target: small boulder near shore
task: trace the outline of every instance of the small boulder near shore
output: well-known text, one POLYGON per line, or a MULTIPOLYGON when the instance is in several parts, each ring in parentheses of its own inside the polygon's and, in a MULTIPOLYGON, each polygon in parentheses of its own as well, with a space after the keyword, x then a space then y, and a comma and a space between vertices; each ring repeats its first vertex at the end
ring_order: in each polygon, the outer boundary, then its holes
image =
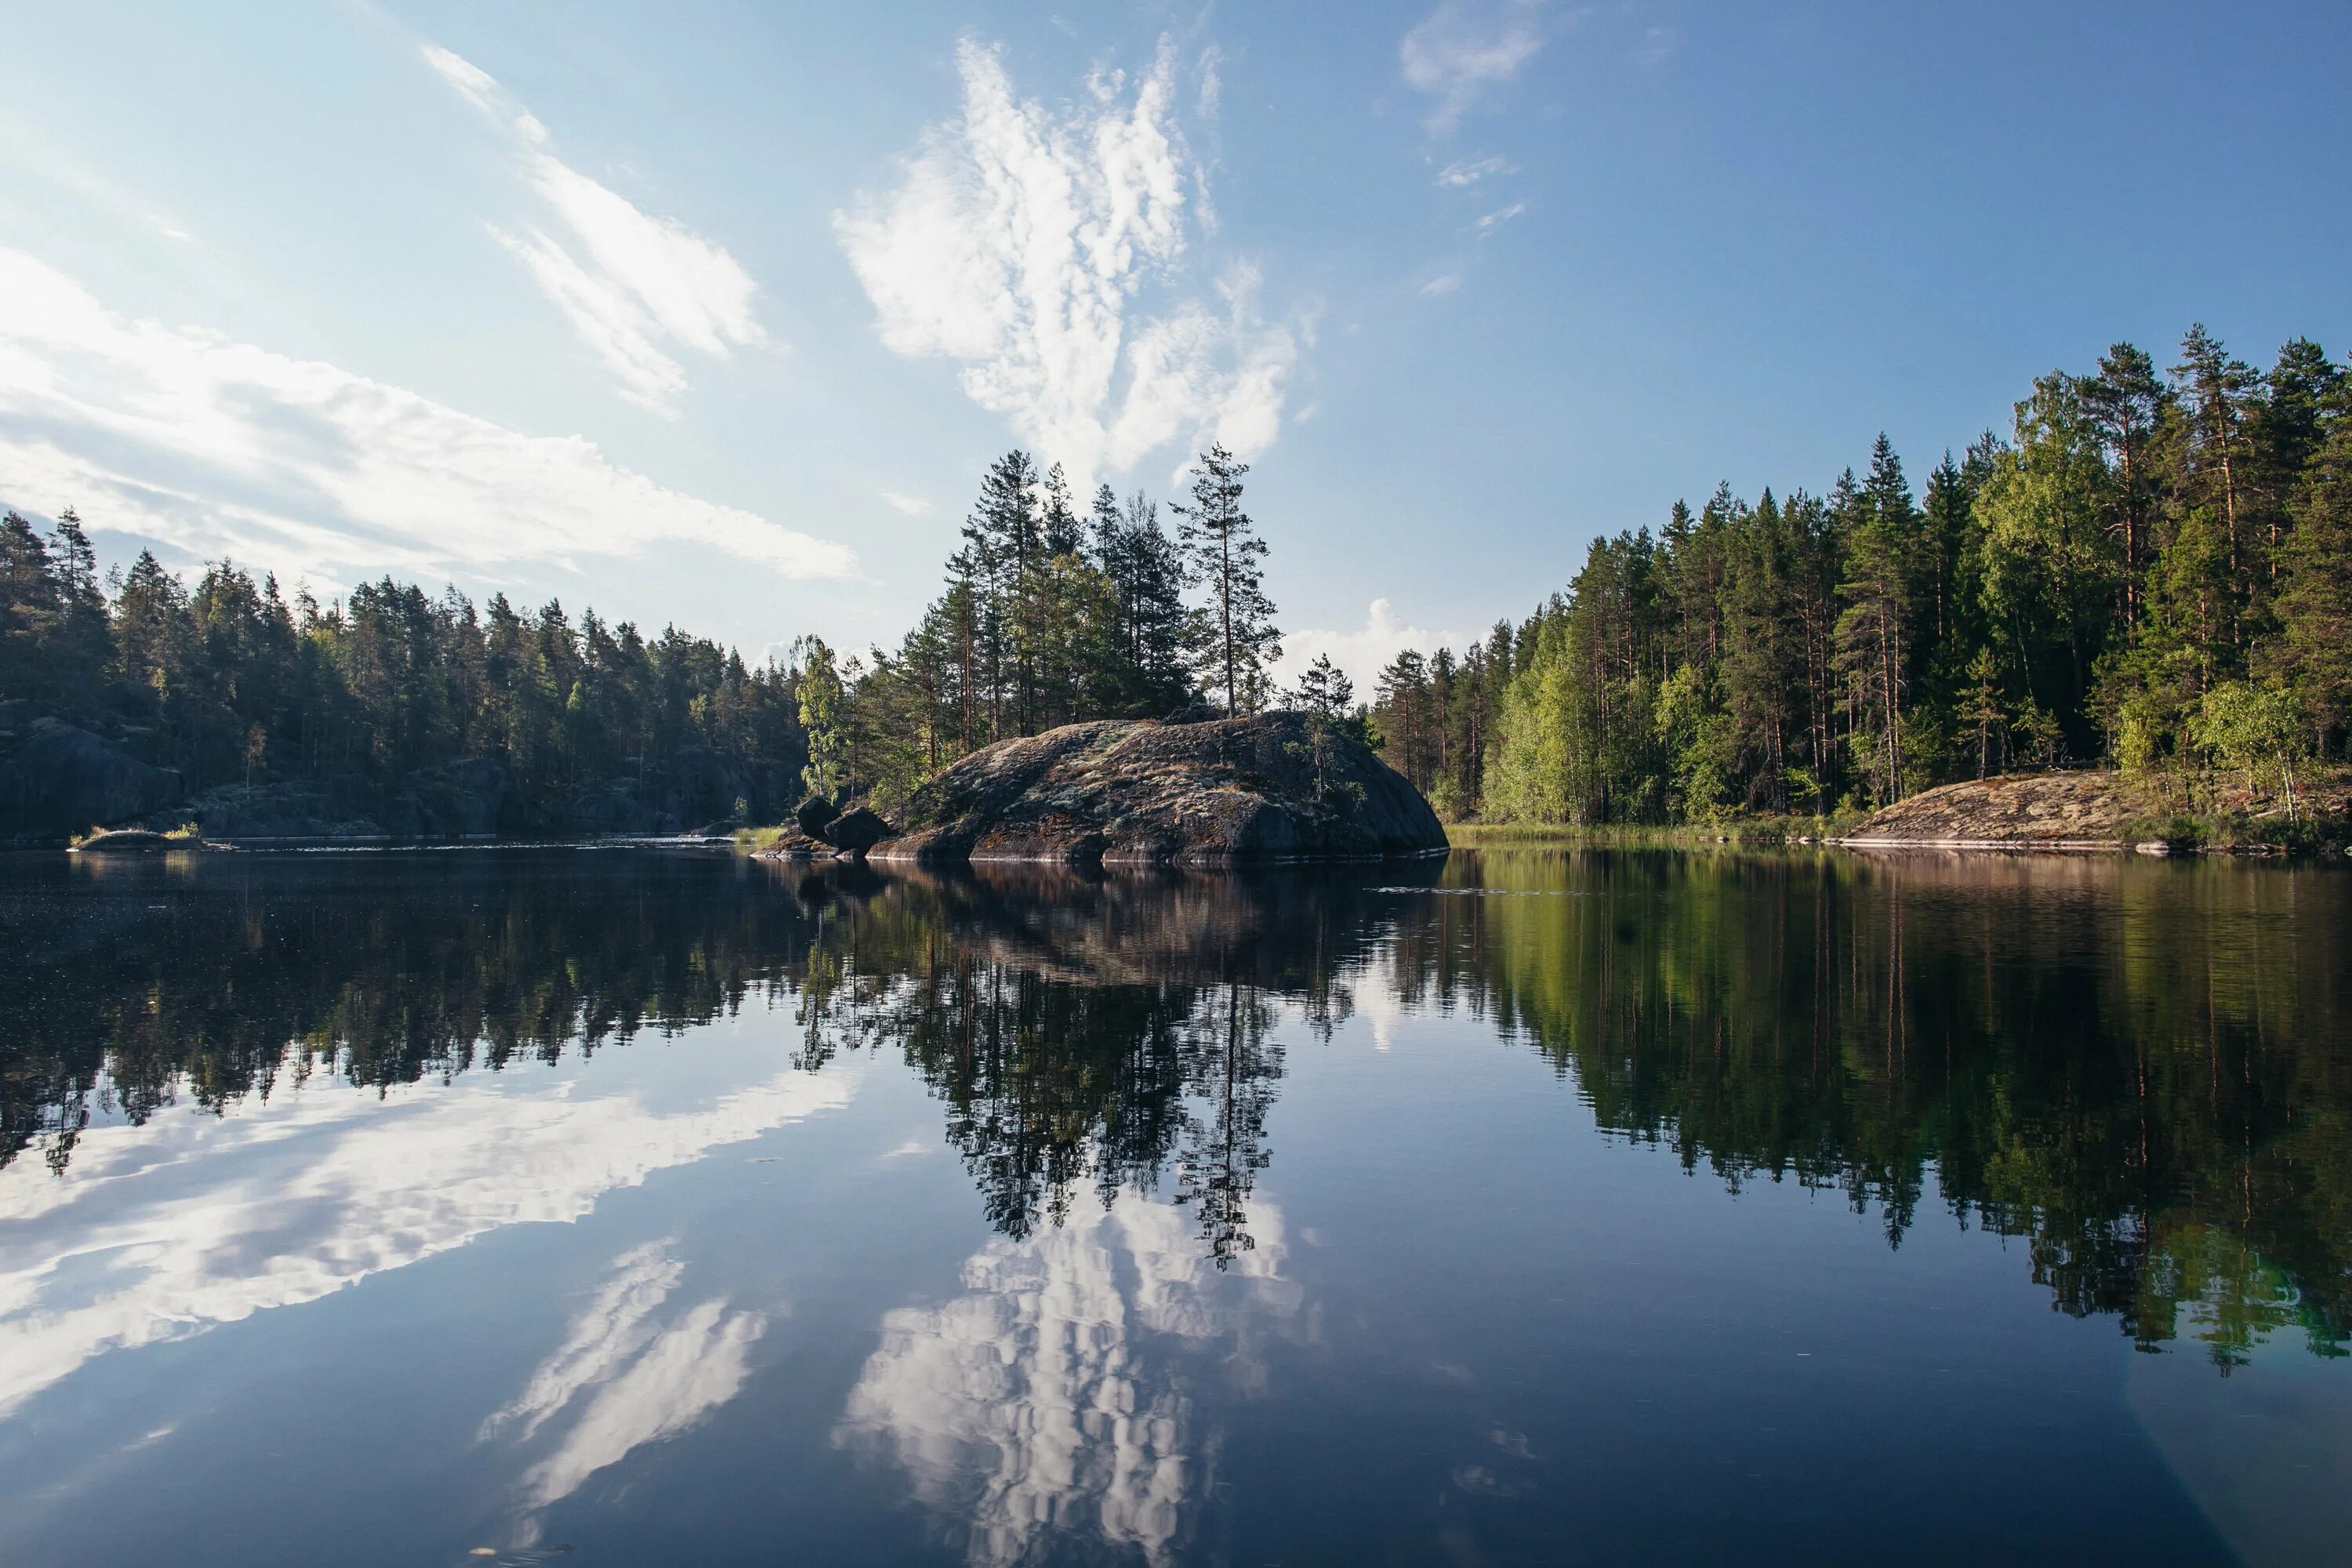
POLYGON ((876 860, 1219 865, 1442 853, 1449 847, 1442 824, 1418 791, 1359 741, 1298 713, 1280 712, 1198 723, 1167 724, 1145 721, 1095 721, 995 743, 961 759, 914 794, 905 811, 903 831, 870 850, 876 860))

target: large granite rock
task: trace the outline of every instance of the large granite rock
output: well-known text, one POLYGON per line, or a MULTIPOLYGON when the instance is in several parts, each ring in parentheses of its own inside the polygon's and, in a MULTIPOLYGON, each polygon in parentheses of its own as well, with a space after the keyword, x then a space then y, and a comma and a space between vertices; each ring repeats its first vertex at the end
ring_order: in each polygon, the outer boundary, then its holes
POLYGON ((1097 721, 997 743, 962 759, 913 795, 901 834, 870 850, 876 860, 1006 860, 1204 865, 1436 853, 1448 847, 1443 826, 1414 787, 1360 743, 1341 734, 1317 731, 1302 714, 1276 714, 1180 725, 1129 721, 1097 721))
POLYGON ((177 771, 150 766, 91 732, 48 716, 25 721, 13 749, 0 763, 0 840, 25 842, 60 840, 95 826, 116 824, 153 812, 180 800, 184 789, 177 771))

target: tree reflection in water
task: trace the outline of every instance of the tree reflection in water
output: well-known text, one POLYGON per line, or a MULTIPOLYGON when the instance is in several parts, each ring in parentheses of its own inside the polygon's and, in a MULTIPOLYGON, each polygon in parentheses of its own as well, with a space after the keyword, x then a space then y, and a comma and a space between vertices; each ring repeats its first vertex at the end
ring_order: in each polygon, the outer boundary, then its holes
POLYGON ((135 865, 19 863, 0 880, 0 1165, 28 1152, 62 1173, 92 1115, 142 1119, 180 1100, 215 1109, 325 1072, 375 1089, 686 1031, 752 1003, 791 1007, 809 1072, 848 1052, 901 1057, 934 1092, 991 1224, 1013 1246, 1123 1213, 1121 1194, 1159 1191, 1183 1205, 1199 1255, 1216 1267, 1244 1266, 1266 1225, 1254 1188, 1271 1160, 1269 1115, 1284 1077, 1283 1019, 1328 1035, 1370 984, 1404 1015, 1465 1014, 1544 1054, 1611 1135, 1666 1148, 1734 1188, 1760 1178, 1839 1191, 1899 1247, 1932 1197, 1955 1222, 2018 1237, 2056 1309, 2112 1318, 2143 1349, 2190 1335, 2225 1372, 2271 1332, 2296 1332, 2315 1354, 2342 1354, 2352 1321, 2352 981, 2341 958, 2352 926, 2352 880, 2337 870, 2071 861, 1521 851, 1456 856, 1442 868, 1332 868, 1231 876, 912 875, 643 855, 397 857, 359 865, 237 857, 135 865))

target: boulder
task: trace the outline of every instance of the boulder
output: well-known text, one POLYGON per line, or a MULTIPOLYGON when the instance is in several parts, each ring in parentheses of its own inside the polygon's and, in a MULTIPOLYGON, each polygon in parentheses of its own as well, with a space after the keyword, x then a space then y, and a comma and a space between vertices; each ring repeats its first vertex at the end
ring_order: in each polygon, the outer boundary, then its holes
POLYGON ((916 793, 908 805, 904 833, 872 850, 877 860, 1032 860, 1074 863, 1213 865, 1433 854, 1448 848, 1444 828, 1418 790, 1359 742, 1299 714, 1287 712, 1181 724, 1100 720, 997 743, 963 758, 916 793))
POLYGON ((0 840, 29 841, 61 840, 89 828, 139 817, 181 800, 183 783, 177 771, 150 766, 89 731, 46 716, 25 722, 20 742, 0 765, 0 840))
POLYGON ((834 804, 821 796, 812 796, 801 802, 794 811, 794 819, 802 834, 814 837, 821 836, 825 826, 839 814, 834 804))
POLYGON ((787 833, 755 853, 758 858, 786 860, 812 860, 842 858, 849 853, 824 840, 796 831, 787 833))
POLYGON ((896 830, 884 819, 867 808, 860 806, 835 817, 824 826, 819 837, 841 849, 855 852, 865 852, 896 835, 896 830))

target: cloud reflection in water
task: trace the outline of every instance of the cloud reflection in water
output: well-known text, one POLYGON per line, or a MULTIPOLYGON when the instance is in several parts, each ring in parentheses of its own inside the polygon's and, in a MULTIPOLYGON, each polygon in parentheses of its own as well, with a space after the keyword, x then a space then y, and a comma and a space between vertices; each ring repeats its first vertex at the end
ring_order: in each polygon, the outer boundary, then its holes
POLYGON ((1249 1342, 1255 1329, 1297 1319, 1302 1295, 1279 1271, 1286 1254, 1280 1213, 1262 1200, 1254 1210, 1257 1247, 1221 1271, 1204 1252, 1186 1211, 1129 1191, 1020 1242, 998 1237, 965 1262, 962 1295, 938 1306, 891 1310, 835 1436, 837 1444, 892 1459, 907 1472, 916 1500, 969 1531, 969 1560, 977 1566, 1020 1563, 1055 1532, 1089 1532, 1108 1545, 1138 1549, 1153 1563, 1171 1561, 1181 1545, 1189 1510, 1206 1489, 1212 1447, 1195 1428, 1180 1361, 1184 1351, 1230 1340, 1227 1371, 1247 1387, 1258 1381, 1249 1342))

